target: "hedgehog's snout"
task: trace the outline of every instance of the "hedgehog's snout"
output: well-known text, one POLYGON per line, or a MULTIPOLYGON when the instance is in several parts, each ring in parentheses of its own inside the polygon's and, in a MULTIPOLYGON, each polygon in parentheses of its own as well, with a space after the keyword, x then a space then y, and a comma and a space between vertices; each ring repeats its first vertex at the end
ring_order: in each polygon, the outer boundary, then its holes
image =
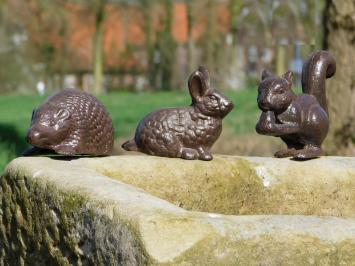
POLYGON ((48 148, 48 147, 50 144, 50 140, 47 135, 46 132, 42 132, 31 127, 27 134, 26 138, 28 143, 34 146, 40 147, 43 148, 48 148))
POLYGON ((41 136, 40 132, 36 130, 34 130, 31 128, 28 132, 26 138, 28 143, 32 144, 37 143, 41 136))

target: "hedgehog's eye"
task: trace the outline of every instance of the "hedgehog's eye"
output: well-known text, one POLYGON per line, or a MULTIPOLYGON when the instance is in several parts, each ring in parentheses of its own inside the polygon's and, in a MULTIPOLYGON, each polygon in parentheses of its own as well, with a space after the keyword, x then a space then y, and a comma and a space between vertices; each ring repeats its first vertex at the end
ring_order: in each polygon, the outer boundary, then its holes
POLYGON ((57 113, 56 112, 55 117, 59 119, 60 120, 67 120, 65 119, 69 118, 70 114, 68 110, 64 109, 59 109, 57 113))
POLYGON ((49 126, 52 127, 56 124, 55 121, 51 120, 49 122, 49 126))

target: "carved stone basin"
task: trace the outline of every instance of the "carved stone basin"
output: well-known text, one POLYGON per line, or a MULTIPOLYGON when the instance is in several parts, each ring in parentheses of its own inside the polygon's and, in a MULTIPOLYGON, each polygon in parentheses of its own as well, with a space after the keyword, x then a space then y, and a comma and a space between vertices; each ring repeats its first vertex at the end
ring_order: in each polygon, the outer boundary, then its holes
POLYGON ((187 210, 235 215, 281 214, 294 215, 308 215, 355 216, 355 158, 326 157, 316 160, 300 162, 290 160, 258 157, 245 157, 217 156, 212 162, 192 161, 143 156, 123 156, 117 157, 104 158, 100 160, 81 159, 79 163, 104 175, 138 187, 153 195, 172 203, 187 210))
POLYGON ((1 180, 0 245, 0 263, 9 262, 14 264, 29 263, 45 264, 106 265, 315 265, 351 265, 355 260, 355 158, 327 157, 305 162, 298 162, 287 159, 223 156, 217 156, 210 162, 163 158, 148 156, 114 156, 98 158, 83 158, 69 161, 42 157, 18 158, 9 165, 1 180))

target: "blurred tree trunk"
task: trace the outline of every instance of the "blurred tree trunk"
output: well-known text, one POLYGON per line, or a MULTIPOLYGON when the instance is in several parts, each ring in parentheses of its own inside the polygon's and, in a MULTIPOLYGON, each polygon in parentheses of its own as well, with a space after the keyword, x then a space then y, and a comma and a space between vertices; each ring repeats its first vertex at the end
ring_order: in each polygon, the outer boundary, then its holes
POLYGON ((105 18, 105 10, 106 0, 98 0, 94 2, 95 22, 95 30, 93 38, 93 63, 94 81, 94 85, 93 92, 98 95, 103 93, 103 83, 104 79, 103 66, 104 62, 103 55, 103 36, 104 32, 103 25, 105 18))
POLYGON ((156 84, 156 69, 154 66, 154 60, 155 44, 154 40, 153 19, 153 9, 155 0, 141 0, 142 8, 143 9, 144 21, 145 35, 146 41, 145 45, 146 49, 147 65, 147 70, 149 86, 151 88, 155 88, 156 84))
MULTIPOLYGON (((65 76, 67 72, 68 62, 69 42, 67 41, 69 36, 69 29, 67 11, 65 8, 61 8, 61 9, 57 11, 60 16, 60 27, 59 34, 62 41, 59 53, 60 53, 59 72, 60 79, 59 82, 59 86, 61 89, 64 88, 65 82, 65 76)), ((58 5, 64 6, 68 2, 65 0, 58 1, 58 5)))
POLYGON ((355 56, 355 19, 354 15, 355 11, 355 0, 328 0, 326 5, 325 18, 326 25, 325 32, 325 47, 333 53, 337 61, 337 70, 335 76, 327 82, 327 88, 330 117, 330 131, 326 143, 326 149, 329 154, 344 155, 355 155, 355 66, 354 62, 355 56))
POLYGON ((193 6, 194 0, 185 0, 185 3, 187 11, 187 20, 188 26, 187 24, 188 38, 187 49, 188 73, 191 73, 195 68, 194 55, 195 45, 193 37, 194 16, 193 10, 193 6))
POLYGON ((207 14, 206 14, 208 19, 207 24, 207 32, 205 41, 206 47, 205 54, 206 52, 206 64, 208 68, 212 70, 214 67, 214 60, 216 41, 217 37, 216 24, 216 11, 217 13, 215 6, 216 4, 214 0, 208 0, 207 3, 207 14))
POLYGON ((175 60, 175 56, 176 44, 172 32, 173 23, 174 15, 174 0, 164 0, 164 6, 166 15, 165 18, 164 28, 163 32, 161 32, 160 36, 159 45, 159 49, 161 56, 160 62, 161 72, 161 89, 166 90, 172 90, 173 69, 173 65, 175 60))
POLYGON ((240 14, 244 4, 244 0, 231 0, 229 4, 229 8, 231 11, 231 41, 230 45, 227 41, 227 45, 229 45, 229 49, 228 56, 226 59, 227 62, 225 72, 228 74, 227 80, 230 82, 227 84, 225 86, 234 90, 237 90, 244 86, 244 82, 245 76, 244 78, 243 63, 243 54, 241 54, 241 48, 238 44, 238 31, 240 14))
POLYGON ((5 2, 5 0, 0 0, 0 15, 2 18, 2 9, 5 2))
POLYGON ((276 44, 276 71, 277 75, 281 75, 285 73, 286 71, 286 50, 284 45, 280 44, 276 44))
MULTIPOLYGON (((11 40, 11 46, 12 54, 16 54, 16 58, 11 65, 14 66, 18 64, 23 70, 27 78, 25 79, 27 84, 23 87, 35 87, 36 82, 44 81, 47 89, 57 89, 62 86, 63 77, 66 71, 66 67, 68 58, 67 53, 69 49, 67 40, 68 26, 66 13, 67 11, 66 6, 67 0, 48 1, 42 0, 12 1, 1 0, 6 4, 7 16, 6 25, 12 24, 8 34, 9 37, 18 39, 18 42, 15 46, 11 40), (28 81, 34 84, 35 85, 29 85, 28 81), (58 80, 57 76, 61 77, 58 80)), ((21 78, 19 76, 14 83, 19 84, 21 78)), ((20 71, 11 70, 18 76, 20 71)), ((9 64, 6 69, 11 69, 9 64)), ((7 40, 2 40, 4 44, 7 40)))

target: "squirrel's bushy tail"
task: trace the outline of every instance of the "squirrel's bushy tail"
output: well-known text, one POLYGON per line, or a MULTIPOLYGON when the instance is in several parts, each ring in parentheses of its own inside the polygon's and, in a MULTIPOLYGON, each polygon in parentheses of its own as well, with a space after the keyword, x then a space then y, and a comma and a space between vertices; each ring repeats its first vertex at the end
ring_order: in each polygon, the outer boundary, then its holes
POLYGON ((129 151, 139 151, 139 149, 136 144, 134 139, 127 141, 124 143, 123 143, 121 147, 126 150, 129 151))
POLYGON ((303 66, 302 73, 302 89, 304 93, 310 94, 315 96, 320 104, 328 114, 326 92, 325 87, 325 83, 326 79, 331 77, 335 74, 336 70, 336 63, 335 58, 330 52, 326 51, 318 51, 311 54, 308 58, 303 66))

